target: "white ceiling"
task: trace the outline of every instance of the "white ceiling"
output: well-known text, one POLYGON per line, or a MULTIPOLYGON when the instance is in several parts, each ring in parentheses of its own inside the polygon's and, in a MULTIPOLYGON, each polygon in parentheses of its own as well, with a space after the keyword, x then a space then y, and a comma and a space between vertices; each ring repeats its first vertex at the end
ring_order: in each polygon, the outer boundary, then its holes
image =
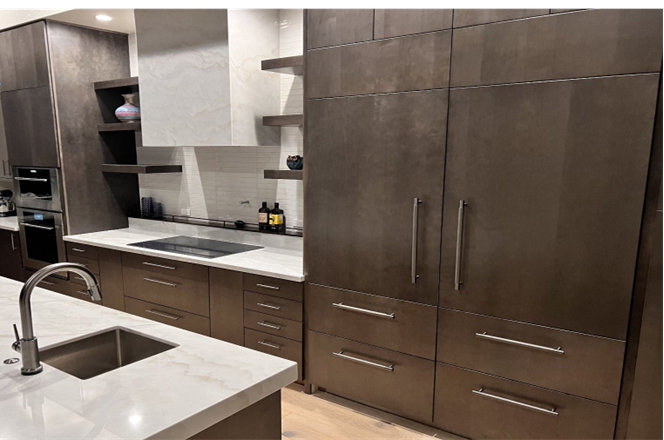
POLYGON ((134 9, 74 9, 52 15, 48 18, 53 20, 80 25, 93 28, 118 32, 128 34, 135 33, 134 9), (112 17, 112 21, 101 21, 96 19, 95 15, 103 14, 112 17))
POLYGON ((67 11, 67 9, 0 9, 0 30, 16 26, 25 23, 41 19, 63 11, 67 11))

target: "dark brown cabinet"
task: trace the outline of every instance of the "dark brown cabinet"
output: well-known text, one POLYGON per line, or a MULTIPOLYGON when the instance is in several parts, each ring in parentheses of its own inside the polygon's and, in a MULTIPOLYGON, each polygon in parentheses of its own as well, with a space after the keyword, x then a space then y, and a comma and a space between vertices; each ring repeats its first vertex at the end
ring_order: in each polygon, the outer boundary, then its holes
POLYGON ((210 268, 210 302, 211 336, 215 338, 219 339, 239 345, 244 345, 243 304, 243 280, 242 273, 215 268, 210 268))
POLYGON ((454 27, 457 28, 467 26, 471 26, 496 22, 530 17, 549 14, 550 9, 454 9, 454 27))
MULTIPOLYGON (((623 10, 615 9, 588 11, 548 16, 525 20, 459 29, 454 31, 454 61, 451 67, 451 86, 483 85, 633 73, 659 72, 662 60, 662 13, 646 10, 623 10)), ((455 11, 455 22, 459 16, 459 11, 455 11)))
POLYGON ((442 30, 452 28, 452 23, 453 9, 375 9, 374 39, 386 38, 442 30))
POLYGON ((306 197, 307 213, 305 251, 311 258, 307 259, 308 282, 435 305, 438 281, 441 212, 448 91, 442 90, 397 94, 309 101, 309 124, 307 134, 307 144, 314 146, 308 153, 308 176, 306 197))
POLYGON ((451 91, 445 191, 440 289, 440 306, 625 340, 643 207, 659 76, 655 75, 632 76, 467 89, 451 91), (455 290, 455 276, 458 272, 461 290, 455 290))
POLYGON ((5 132, 10 164, 14 166, 58 167, 59 163, 54 114, 51 90, 48 86, 28 89, 2 92, 2 101, 5 132))
POLYGON ((0 92, 49 86, 49 75, 45 23, 39 22, 9 30, 0 33, 0 79, 0 92))
POLYGON ((345 44, 371 40, 373 37, 373 9, 310 9, 308 12, 308 48, 311 49, 329 46, 345 44))
POLYGON ((0 230, 0 276, 12 279, 19 281, 23 281, 23 272, 19 236, 18 232, 4 230, 0 230))

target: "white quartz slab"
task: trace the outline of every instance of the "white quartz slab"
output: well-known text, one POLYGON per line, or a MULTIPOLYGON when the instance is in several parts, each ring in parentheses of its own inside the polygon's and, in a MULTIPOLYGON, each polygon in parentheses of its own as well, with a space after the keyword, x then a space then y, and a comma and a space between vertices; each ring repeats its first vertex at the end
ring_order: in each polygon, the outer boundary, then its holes
POLYGON ((0 217, 0 229, 12 231, 19 231, 18 220, 16 216, 12 216, 10 217, 0 217))
POLYGON ((111 230, 85 234, 65 236, 66 241, 144 255, 171 259, 172 260, 205 265, 207 266, 273 277, 298 282, 304 281, 302 251, 299 250, 271 247, 210 259, 131 246, 128 244, 137 242, 170 237, 184 234, 178 234, 134 228, 129 228, 111 230))
MULTIPOLYGON (((161 438, 187 438, 268 396, 298 379, 296 363, 242 347, 38 288, 33 292, 32 306, 36 336, 42 349, 76 338, 116 327, 122 327, 179 345, 173 349, 87 380, 82 380, 45 364, 43 373, 33 376, 21 376, 20 363, 11 365, 0 364, 0 438, 116 439, 161 438)), ((22 283, 0 277, 0 360, 21 356, 10 348, 13 338, 11 327, 13 323, 20 324, 18 298, 22 283)))

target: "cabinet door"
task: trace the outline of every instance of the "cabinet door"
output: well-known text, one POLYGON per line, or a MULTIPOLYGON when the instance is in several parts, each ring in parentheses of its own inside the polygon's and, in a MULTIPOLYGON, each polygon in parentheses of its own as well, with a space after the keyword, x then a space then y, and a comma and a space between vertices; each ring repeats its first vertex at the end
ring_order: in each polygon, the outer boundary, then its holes
POLYGON ((58 167, 59 163, 51 91, 49 87, 41 87, 2 93, 2 101, 4 122, 9 159, 13 166, 58 167))
POLYGON ((455 90, 451 92, 442 248, 440 299, 441 306, 625 340, 653 129, 659 75, 633 76, 455 90), (458 267, 460 278, 460 290, 455 290, 455 275, 458 267), (468 203, 459 216, 460 201, 468 203), (463 226, 458 236, 459 218, 463 226), (461 251, 457 262, 457 242, 461 251))
POLYGON ((210 324, 212 337, 239 345, 244 345, 243 300, 243 274, 239 272, 215 268, 209 268, 210 292, 210 324))
POLYGON ((373 38, 373 9, 310 9, 308 12, 308 48, 312 49, 321 47, 345 44, 370 40, 373 38))
POLYGON ((305 225, 308 282, 436 305, 438 275, 448 91, 444 90, 309 101, 308 120, 308 170, 306 200, 308 220, 305 225), (418 277, 415 284, 411 277, 413 268, 418 277), (418 205, 413 204, 418 198, 423 202, 418 205))
MULTIPOLYGON (((0 92, 0 158, 2 169, 0 172, 0 178, 11 178, 11 165, 9 161, 8 151, 7 146, 4 125, 4 117, 2 111, 2 105, 1 98, 2 94, 0 92)), ((11 186, 11 182, 7 184, 11 186)))
POLYGON ((47 86, 49 85, 48 59, 47 52, 45 26, 44 22, 39 22, 0 33, 0 79, 0 92, 47 86))
POLYGON ((436 31, 452 28, 452 9, 375 9, 375 15, 374 38, 387 38, 405 35, 436 31))
POLYGON ((20 248, 19 236, 18 232, 0 230, 0 276, 12 279, 19 281, 23 281, 23 272, 20 248))

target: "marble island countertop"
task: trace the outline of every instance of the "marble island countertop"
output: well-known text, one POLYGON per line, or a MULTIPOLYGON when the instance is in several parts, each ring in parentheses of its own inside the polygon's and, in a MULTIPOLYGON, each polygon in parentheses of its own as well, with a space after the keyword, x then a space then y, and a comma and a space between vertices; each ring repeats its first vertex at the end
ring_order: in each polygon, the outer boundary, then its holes
MULTIPOLYGON (((268 396, 297 379, 296 363, 228 343, 38 288, 33 292, 32 303, 35 331, 41 349, 104 330, 121 327, 179 345, 170 350, 86 380, 79 379, 46 364, 42 373, 32 376, 21 376, 20 363, 8 365, 0 363, 0 412, 0 438, 66 438, 123 439, 152 437, 187 438, 268 396)), ((0 277, 0 361, 21 356, 10 348, 14 338, 10 327, 15 323, 20 327, 18 298, 22 283, 0 277)))
POLYGON ((19 219, 15 216, 12 216, 8 217, 0 217, 0 229, 4 230, 15 231, 19 231, 18 220, 19 219))
POLYGON ((129 228, 66 236, 65 241, 144 255, 159 257, 179 261, 273 277, 298 282, 304 281, 303 264, 303 256, 300 238, 267 235, 263 234, 177 224, 146 220, 131 220, 129 228), (263 246, 262 249, 255 250, 211 259, 130 246, 131 243, 176 236, 185 235, 263 246))

